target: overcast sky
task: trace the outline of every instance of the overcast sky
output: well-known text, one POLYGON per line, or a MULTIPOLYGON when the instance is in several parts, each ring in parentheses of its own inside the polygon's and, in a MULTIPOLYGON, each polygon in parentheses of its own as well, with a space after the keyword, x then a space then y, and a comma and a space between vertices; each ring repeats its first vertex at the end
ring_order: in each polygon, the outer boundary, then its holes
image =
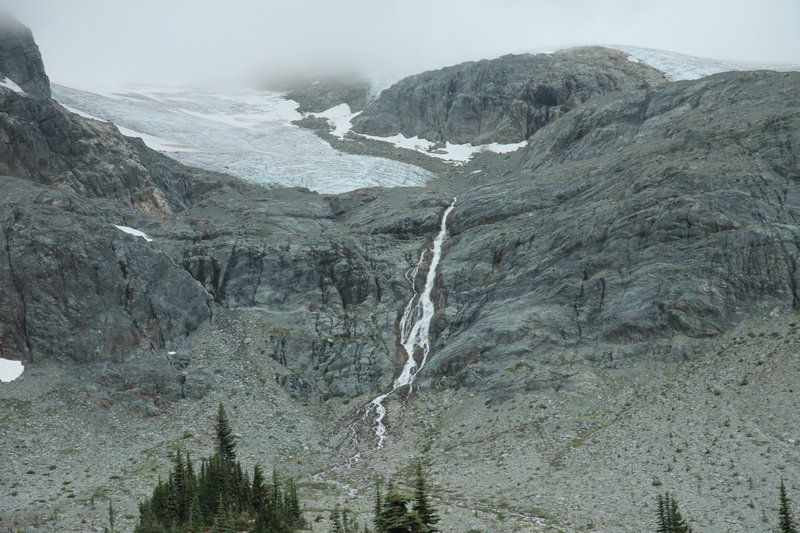
POLYGON ((299 69, 358 69, 367 74, 397 76, 464 61, 541 48, 587 44, 619 44, 658 48, 710 58, 800 64, 800 0, 396 0, 226 0, 0 0, 0 4, 33 30, 52 81, 83 88, 115 81, 170 84, 205 83, 214 80, 242 81, 260 71, 272 72, 299 69))

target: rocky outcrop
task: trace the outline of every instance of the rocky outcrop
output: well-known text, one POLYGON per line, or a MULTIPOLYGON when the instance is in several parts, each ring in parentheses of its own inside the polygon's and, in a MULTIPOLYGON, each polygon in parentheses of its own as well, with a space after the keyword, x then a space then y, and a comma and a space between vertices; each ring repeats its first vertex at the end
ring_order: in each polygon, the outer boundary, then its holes
POLYGON ((140 139, 122 136, 113 124, 83 118, 68 111, 51 99, 35 99, 10 91, 1 91, 0 96, 0 175, 11 175, 72 191, 85 197, 109 199, 141 211, 167 213, 185 208, 189 204, 200 199, 210 191, 226 187, 246 187, 243 183, 224 175, 187 167, 146 147, 140 139))
POLYGON ((0 77, 7 77, 30 95, 45 98, 50 98, 50 83, 46 74, 39 49, 34 40, 31 30, 17 21, 10 13, 0 10, 0 77))
POLYGON ((753 312, 797 308, 800 300, 796 259, 800 251, 800 127, 800 73, 747 72, 724 74, 594 99, 533 135, 528 147, 488 173, 473 189, 461 193, 451 224, 454 236, 442 266, 447 299, 442 328, 429 369, 438 371, 445 383, 464 382, 490 388, 512 385, 529 388, 558 386, 556 377, 548 383, 554 363, 586 359, 613 366, 632 358, 671 358, 685 356, 753 312), (514 372, 522 363, 528 372, 514 372))
POLYGON ((5 304, 0 311, 0 356, 35 362, 48 358, 86 362, 115 360, 136 349, 165 350, 174 340, 185 336, 211 317, 210 297, 165 251, 141 238, 125 233, 114 226, 125 223, 125 213, 111 206, 104 209, 74 194, 49 187, 35 186, 18 178, 4 177, 0 179, 4 193, 0 203, 0 294, 5 304))
POLYGON ((618 51, 595 47, 565 49, 552 54, 507 55, 497 59, 465 63, 408 77, 387 89, 353 121, 354 131, 373 135, 388 136, 400 133, 408 137, 416 136, 438 142, 483 144, 492 142, 516 143, 524 140, 541 128, 592 97, 610 92, 649 88, 663 83, 667 80, 654 69, 644 64, 629 61, 627 55, 618 51))
POLYGON ((303 113, 318 113, 343 103, 347 104, 353 112, 362 111, 366 105, 370 94, 371 85, 368 80, 342 77, 310 81, 294 84, 288 92, 286 97, 299 103, 298 110, 303 113))

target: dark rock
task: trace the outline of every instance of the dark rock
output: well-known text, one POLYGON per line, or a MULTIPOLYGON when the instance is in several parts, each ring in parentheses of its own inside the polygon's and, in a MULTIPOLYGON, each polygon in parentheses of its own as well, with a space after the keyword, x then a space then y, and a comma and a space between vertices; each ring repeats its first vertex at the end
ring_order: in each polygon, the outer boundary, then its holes
POLYGON ((50 99, 50 83, 46 74, 39 49, 34 40, 31 30, 19 22, 8 12, 0 10, 0 76, 7 77, 17 84, 29 95, 50 99))
POLYGON ((357 112, 363 110, 367 103, 370 93, 371 84, 367 79, 341 78, 329 78, 293 84, 286 97, 299 103, 298 110, 303 113, 316 113, 321 112, 343 103, 348 104, 352 112, 357 112))
POLYGON ((354 131, 386 137, 399 133, 409 137, 417 136, 438 142, 483 144, 492 142, 513 143, 524 141, 539 129, 592 97, 609 92, 653 87, 666 81, 660 73, 646 65, 629 61, 624 53, 604 48, 588 47, 565 50, 550 54, 507 55, 497 59, 465 63, 408 77, 387 89, 353 121, 354 131))
POLYGON ((76 361, 117 360, 137 349, 163 349, 168 341, 186 335, 211 316, 209 294, 164 251, 140 238, 122 232, 113 225, 122 223, 125 212, 112 209, 98 210, 92 203, 73 194, 39 186, 18 178, 2 177, 0 181, 4 193, 0 201, 0 299, 6 303, 0 311, 0 356, 34 362, 47 358, 76 361))

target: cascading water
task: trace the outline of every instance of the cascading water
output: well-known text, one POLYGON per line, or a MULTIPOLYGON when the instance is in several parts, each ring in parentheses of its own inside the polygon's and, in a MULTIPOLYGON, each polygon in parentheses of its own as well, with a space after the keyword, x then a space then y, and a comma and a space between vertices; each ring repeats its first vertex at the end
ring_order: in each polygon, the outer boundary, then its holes
POLYGON ((378 440, 376 448, 382 448, 386 436, 386 428, 383 422, 387 412, 384 400, 402 387, 413 386, 416 376, 425 366, 430 349, 430 326, 434 315, 435 309, 431 296, 435 282, 438 266, 441 259, 442 246, 446 236, 446 225, 448 216, 455 206, 457 198, 453 198, 452 202, 443 214, 439 231, 430 248, 423 251, 418 262, 406 276, 415 292, 407 304, 400 322, 400 343, 406 354, 404 366, 400 374, 394 381, 389 391, 374 398, 365 408, 364 417, 365 421, 373 412, 375 416, 373 425, 375 434, 378 440), (428 253, 432 255, 422 292, 416 292, 415 280, 420 268, 428 253), (415 355, 420 359, 418 364, 415 355))

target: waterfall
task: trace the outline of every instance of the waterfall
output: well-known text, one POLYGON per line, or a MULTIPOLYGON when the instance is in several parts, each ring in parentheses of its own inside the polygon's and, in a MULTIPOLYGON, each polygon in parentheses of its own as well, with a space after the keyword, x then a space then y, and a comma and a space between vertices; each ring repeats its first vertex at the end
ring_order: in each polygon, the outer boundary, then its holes
POLYGON ((455 206, 457 198, 453 198, 452 204, 444 211, 440 225, 440 229, 431 246, 423 251, 418 262, 406 276, 415 292, 407 304, 399 325, 400 343, 405 352, 406 358, 402 371, 394 381, 389 391, 376 397, 365 407, 364 420, 372 413, 376 414, 373 425, 375 435, 378 439, 377 448, 382 448, 387 431, 383 421, 387 413, 384 401, 397 390, 406 386, 412 387, 418 373, 425 367, 430 349, 430 325, 436 310, 431 297, 442 252, 442 246, 447 234, 446 225, 448 216, 455 206), (421 265, 430 253, 431 258, 424 285, 421 292, 416 291, 415 280, 421 265))

